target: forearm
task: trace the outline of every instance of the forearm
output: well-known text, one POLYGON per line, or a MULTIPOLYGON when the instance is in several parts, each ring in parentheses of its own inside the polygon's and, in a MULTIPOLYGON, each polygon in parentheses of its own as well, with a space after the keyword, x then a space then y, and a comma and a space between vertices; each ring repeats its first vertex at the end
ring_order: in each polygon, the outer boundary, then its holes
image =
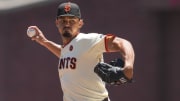
POLYGON ((123 59, 125 64, 124 65, 124 73, 130 80, 133 76, 133 68, 135 55, 134 52, 132 45, 130 42, 124 39, 117 37, 116 38, 112 39, 114 38, 109 39, 108 48, 109 52, 120 52, 121 55, 123 59))
POLYGON ((130 42, 126 40, 123 40, 123 43, 122 41, 119 49, 125 61, 125 66, 129 66, 133 67, 134 59, 135 55, 134 54, 134 50, 130 42))
POLYGON ((133 76, 133 74, 134 60, 135 56, 134 51, 132 45, 129 41, 125 40, 123 40, 123 42, 121 44, 120 51, 124 61, 125 62, 124 67, 124 73, 130 80, 133 76))
POLYGON ((56 56, 59 58, 60 56, 61 49, 61 45, 59 45, 53 42, 48 40, 48 41, 43 42, 42 46, 44 46, 46 48, 56 56))
POLYGON ((27 28, 32 28, 36 30, 36 35, 30 38, 34 41, 35 41, 46 48, 56 56, 59 58, 60 56, 61 49, 61 45, 59 45, 54 42, 48 40, 44 35, 40 29, 36 26, 31 26, 27 28))

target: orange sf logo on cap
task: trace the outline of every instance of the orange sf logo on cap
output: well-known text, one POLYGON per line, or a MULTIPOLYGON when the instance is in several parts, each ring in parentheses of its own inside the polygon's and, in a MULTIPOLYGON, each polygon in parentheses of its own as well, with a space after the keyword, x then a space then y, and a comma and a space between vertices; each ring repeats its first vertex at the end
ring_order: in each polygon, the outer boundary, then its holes
POLYGON ((65 12, 67 13, 71 10, 71 6, 70 3, 67 3, 64 8, 65 12))

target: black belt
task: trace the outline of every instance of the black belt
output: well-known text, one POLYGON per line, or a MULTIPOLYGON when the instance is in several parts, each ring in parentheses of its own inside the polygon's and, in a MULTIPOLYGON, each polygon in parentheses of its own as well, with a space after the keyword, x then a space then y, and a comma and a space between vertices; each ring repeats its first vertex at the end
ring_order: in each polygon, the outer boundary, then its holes
POLYGON ((108 97, 103 100, 104 101, 109 101, 108 98, 108 97))

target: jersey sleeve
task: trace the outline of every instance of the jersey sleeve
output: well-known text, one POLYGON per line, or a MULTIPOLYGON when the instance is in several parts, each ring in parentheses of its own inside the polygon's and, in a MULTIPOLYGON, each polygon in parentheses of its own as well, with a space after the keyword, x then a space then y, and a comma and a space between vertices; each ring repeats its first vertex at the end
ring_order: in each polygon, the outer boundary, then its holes
POLYGON ((105 35, 103 34, 92 33, 87 36, 89 40, 85 42, 88 42, 86 44, 90 46, 88 47, 90 47, 95 51, 100 53, 107 52, 108 52, 108 47, 107 43, 108 45, 108 41, 112 36, 113 38, 116 37, 112 34, 107 34, 105 35))
POLYGON ((112 34, 106 34, 105 39, 104 37, 105 47, 106 52, 109 52, 108 45, 108 41, 115 38, 116 36, 112 34))
POLYGON ((105 44, 105 39, 106 35, 94 33, 89 33, 88 35, 87 33, 87 38, 85 42, 87 42, 85 44, 90 48, 88 49, 94 50, 97 54, 97 52, 101 52, 101 53, 106 51, 105 44))

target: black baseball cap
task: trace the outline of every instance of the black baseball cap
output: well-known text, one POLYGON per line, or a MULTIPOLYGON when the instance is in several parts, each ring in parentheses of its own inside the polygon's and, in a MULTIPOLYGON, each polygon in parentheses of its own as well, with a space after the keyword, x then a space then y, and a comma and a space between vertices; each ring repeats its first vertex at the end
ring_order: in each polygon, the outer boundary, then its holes
POLYGON ((64 16, 75 16, 79 18, 81 18, 81 14, 79 6, 75 3, 67 2, 66 3, 62 3, 58 6, 57 17, 64 16))

